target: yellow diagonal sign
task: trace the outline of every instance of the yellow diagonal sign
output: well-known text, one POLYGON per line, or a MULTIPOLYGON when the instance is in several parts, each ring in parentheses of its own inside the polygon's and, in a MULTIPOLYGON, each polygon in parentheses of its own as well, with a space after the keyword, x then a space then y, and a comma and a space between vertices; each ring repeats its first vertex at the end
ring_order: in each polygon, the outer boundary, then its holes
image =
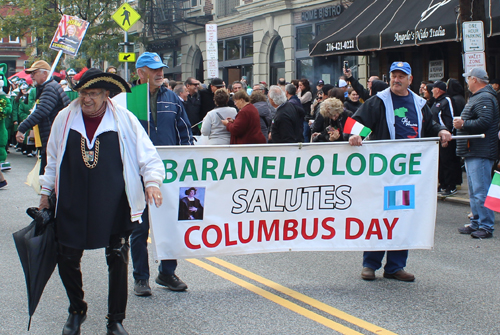
POLYGON ((134 53, 119 53, 119 62, 135 62, 136 60, 136 54, 134 53))
POLYGON ((126 31, 128 31, 132 25, 138 21, 141 17, 139 13, 132 8, 128 3, 126 3, 121 5, 118 9, 112 16, 113 19, 117 22, 120 27, 126 31))

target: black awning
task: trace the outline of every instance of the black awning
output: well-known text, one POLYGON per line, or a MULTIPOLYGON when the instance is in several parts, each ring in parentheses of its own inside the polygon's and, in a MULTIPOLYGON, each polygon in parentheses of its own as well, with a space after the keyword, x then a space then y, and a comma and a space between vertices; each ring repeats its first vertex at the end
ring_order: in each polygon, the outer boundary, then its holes
POLYGON ((332 55, 346 53, 355 53, 407 46, 459 40, 458 17, 458 0, 356 0, 325 32, 312 41, 309 48, 311 56, 332 55))
POLYGON ((495 36, 500 34, 500 0, 485 0, 485 10, 486 16, 485 33, 487 37, 495 36))

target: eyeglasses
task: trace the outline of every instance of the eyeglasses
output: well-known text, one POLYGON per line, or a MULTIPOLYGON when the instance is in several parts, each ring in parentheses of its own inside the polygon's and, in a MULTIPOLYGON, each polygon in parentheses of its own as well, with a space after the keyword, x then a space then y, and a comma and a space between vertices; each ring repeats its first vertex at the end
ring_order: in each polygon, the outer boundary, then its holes
POLYGON ((33 77, 39 70, 38 69, 30 73, 30 77, 33 77))
POLYGON ((94 99, 101 95, 104 92, 102 91, 98 92, 79 92, 79 97, 84 98, 88 97, 92 99, 94 99))
POLYGON ((188 85, 198 86, 201 84, 197 83, 188 83, 188 85))

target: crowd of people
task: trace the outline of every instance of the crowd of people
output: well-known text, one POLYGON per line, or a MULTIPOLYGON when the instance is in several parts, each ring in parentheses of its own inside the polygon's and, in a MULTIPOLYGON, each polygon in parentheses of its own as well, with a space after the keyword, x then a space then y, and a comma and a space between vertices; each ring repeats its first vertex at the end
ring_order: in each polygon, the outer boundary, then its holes
MULTIPOLYGON (((123 326, 127 301, 127 267, 129 250, 132 258, 135 295, 152 295, 147 245, 150 224, 147 204, 162 205, 160 186, 165 171, 154 146, 164 145, 192 145, 203 135, 211 145, 316 142, 343 141, 354 146, 363 145, 363 137, 344 133, 346 119, 352 118, 372 130, 368 140, 391 140, 438 136, 442 142, 439 155, 439 193, 451 197, 462 182, 462 159, 465 159, 472 212, 469 223, 458 231, 476 238, 492 237, 494 219, 493 212, 483 206, 494 165, 498 160, 499 103, 497 94, 500 84, 493 79, 490 83, 485 70, 475 69, 464 75, 472 95, 467 103, 464 97, 464 89, 457 79, 421 83, 419 95, 411 91, 412 69, 407 62, 395 62, 390 66, 389 83, 376 76, 369 77, 366 89, 347 68, 334 85, 318 80, 315 86, 306 78, 286 82, 283 77, 270 87, 264 81, 250 87, 246 76, 228 85, 221 78, 213 78, 207 87, 192 76, 181 83, 163 78, 165 65, 156 53, 144 52, 135 63, 139 79, 129 84, 119 76, 115 67, 110 67, 104 72, 98 69, 68 70, 63 81, 49 76, 50 65, 41 59, 26 70, 33 81, 33 88, 25 81, 13 77, 5 90, 13 106, 9 114, 7 150, 17 150, 29 157, 34 154, 36 136, 40 160, 41 208, 49 208, 48 197, 55 192, 57 199, 56 225, 59 244, 58 257, 59 272, 70 302, 68 318, 62 334, 79 334, 86 315, 80 260, 85 249, 106 248, 106 258, 109 269, 108 334, 128 334, 123 326), (129 111, 110 98, 121 92, 131 92, 129 87, 149 83, 149 122, 139 120, 129 111), (451 141, 453 134, 484 134, 487 138, 451 141)), ((404 270, 409 250, 387 251, 384 278, 413 282, 416 276, 404 270)), ((188 286, 175 274, 177 260, 161 260, 155 282, 173 291, 184 291, 188 286)), ((196 189, 191 188, 180 201, 179 221, 202 217, 203 207, 196 205, 196 189)), ((364 252, 361 276, 364 280, 374 280, 386 251, 364 252)), ((0 172, 0 188, 6 188, 7 182, 0 172)), ((11 168, 4 159, 2 171, 11 168)))

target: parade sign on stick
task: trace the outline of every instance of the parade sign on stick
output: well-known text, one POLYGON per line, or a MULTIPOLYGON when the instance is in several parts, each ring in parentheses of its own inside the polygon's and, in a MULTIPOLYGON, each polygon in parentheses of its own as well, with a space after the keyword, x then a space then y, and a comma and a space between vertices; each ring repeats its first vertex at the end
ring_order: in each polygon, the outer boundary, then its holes
POLYGON ((161 207, 150 206, 153 237, 158 259, 166 259, 293 251, 351 251, 429 249, 433 247, 436 211, 438 152, 438 140, 425 141, 386 141, 382 143, 366 142, 360 147, 351 147, 348 143, 209 146, 178 146, 156 147, 165 167, 166 177, 161 187, 164 200, 161 207))
POLYGON ((88 28, 89 24, 88 22, 79 18, 75 16, 63 15, 49 47, 54 50, 61 51, 72 56, 76 56, 88 28))

